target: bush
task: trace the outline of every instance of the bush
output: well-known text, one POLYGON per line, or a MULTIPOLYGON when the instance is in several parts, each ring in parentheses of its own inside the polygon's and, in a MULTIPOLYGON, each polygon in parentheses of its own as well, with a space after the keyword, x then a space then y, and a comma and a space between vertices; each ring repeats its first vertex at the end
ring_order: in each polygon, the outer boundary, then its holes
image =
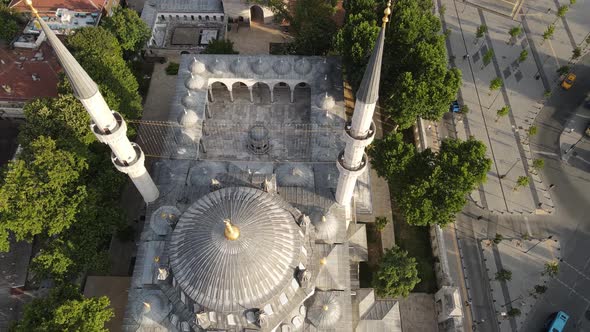
POLYGON ((530 127, 529 126, 528 135, 529 136, 534 136, 536 135, 538 131, 538 127, 534 125, 530 127))
POLYGON ((551 277, 556 277, 559 271, 559 267, 558 262, 554 261, 553 262, 549 262, 545 264, 545 268, 544 273, 545 274, 551 277))
POLYGON ((570 67, 566 65, 559 67, 556 72, 560 75, 565 75, 569 73, 570 71, 570 67))
POLYGON ((582 52, 581 48, 580 47, 576 47, 573 51, 572 58, 575 59, 579 58, 581 56, 582 52))
POLYGON ((469 112, 469 107, 466 105, 462 105, 460 108, 460 113, 465 115, 466 114, 470 113, 469 112))
POLYGON ((165 70, 167 75, 177 75, 179 70, 179 64, 174 62, 170 62, 168 66, 167 66, 165 70))
POLYGON ((476 37, 479 38, 483 37, 483 36, 488 30, 486 25, 482 24, 477 29, 476 33, 476 37))
POLYGON ((516 26, 512 28, 509 31, 510 36, 514 38, 521 34, 522 30, 520 26, 516 26))
POLYGON ((548 288, 546 286, 542 285, 535 285, 534 288, 535 293, 540 294, 542 294, 546 292, 548 288))
POLYGON ((520 54, 518 60, 520 61, 518 62, 523 62, 527 59, 528 55, 528 51, 526 50, 522 50, 520 54))
POLYGON ((490 83, 489 87, 491 91, 494 91, 499 89, 503 86, 503 82, 501 78, 500 77, 496 77, 490 81, 490 83))
POLYGON ((375 223, 377 231, 380 232, 382 231, 389 222, 389 219, 386 217, 376 217, 375 219, 375 223))

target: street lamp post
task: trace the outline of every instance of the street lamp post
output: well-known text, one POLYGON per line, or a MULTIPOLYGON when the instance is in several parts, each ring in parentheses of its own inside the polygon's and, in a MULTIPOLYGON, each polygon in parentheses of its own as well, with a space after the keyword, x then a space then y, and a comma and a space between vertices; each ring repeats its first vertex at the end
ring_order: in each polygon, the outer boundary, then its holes
POLYGON ((553 236, 551 235, 549 236, 545 239, 541 240, 530 248, 525 251, 524 253, 527 253, 541 243, 553 238, 553 236))

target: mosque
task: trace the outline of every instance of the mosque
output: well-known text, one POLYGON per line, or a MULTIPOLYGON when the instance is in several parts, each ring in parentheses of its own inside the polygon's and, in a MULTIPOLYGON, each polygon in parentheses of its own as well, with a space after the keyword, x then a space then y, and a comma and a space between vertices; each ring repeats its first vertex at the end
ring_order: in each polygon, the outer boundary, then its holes
POLYGON ((125 121, 118 113, 109 109, 96 85, 44 22, 40 22, 59 58, 77 96, 91 116, 91 127, 98 140, 110 146, 115 168, 128 174, 147 204, 146 222, 140 239, 123 327, 123 331, 401 331, 399 304, 394 300, 376 298, 373 288, 360 288, 359 263, 368 260, 366 228, 357 217, 373 210, 365 148, 374 139, 375 129, 372 119, 378 93, 385 28, 391 10, 387 7, 382 27, 359 90, 352 119, 346 119, 340 61, 333 57, 208 55, 183 55, 168 120, 179 125, 165 137, 154 137, 142 140, 141 145, 163 146, 174 141, 168 155, 155 162, 151 176, 144 166, 145 155, 141 147, 127 139, 125 121))

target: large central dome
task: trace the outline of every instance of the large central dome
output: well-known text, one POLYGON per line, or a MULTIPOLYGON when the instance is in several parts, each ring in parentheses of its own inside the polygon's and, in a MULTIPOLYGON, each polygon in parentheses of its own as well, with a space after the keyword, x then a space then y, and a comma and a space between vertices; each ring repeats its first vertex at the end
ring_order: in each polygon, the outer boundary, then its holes
POLYGON ((191 206, 181 217, 173 232, 170 247, 170 260, 172 272, 183 291, 197 303, 209 309, 222 312, 241 311, 250 308, 260 308, 270 299, 289 285, 294 275, 294 270, 298 264, 301 250, 302 234, 291 213, 285 209, 285 203, 277 196, 252 188, 234 187, 221 189, 204 196, 191 206), (227 226, 225 220, 238 230, 228 237, 227 226))

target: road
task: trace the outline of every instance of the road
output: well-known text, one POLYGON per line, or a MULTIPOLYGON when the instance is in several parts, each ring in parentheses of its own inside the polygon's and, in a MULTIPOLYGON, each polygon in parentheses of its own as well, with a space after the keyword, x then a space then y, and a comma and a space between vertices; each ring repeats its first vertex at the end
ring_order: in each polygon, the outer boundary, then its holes
MULTIPOLYGON (((461 251, 464 267, 463 274, 471 303, 469 307, 474 323, 473 329, 479 331, 498 331, 498 316, 493 309, 493 305, 478 243, 483 238, 494 238, 496 234, 501 234, 506 238, 520 238, 526 234, 532 237, 542 239, 552 235, 560 241, 562 261, 558 277, 549 283, 547 293, 538 300, 526 321, 523 331, 540 331, 548 315, 557 310, 563 310, 572 316, 565 331, 590 331, 590 213, 586 208, 590 206, 590 164, 578 161, 567 163, 561 162, 558 141, 565 124, 583 101, 586 94, 590 89, 590 56, 586 56, 575 68, 579 80, 571 90, 555 89, 554 93, 537 118, 538 133, 531 141, 531 146, 536 158, 543 158, 546 162, 541 176, 546 183, 556 185, 550 190, 556 207, 556 212, 549 216, 523 216, 490 214, 484 212, 470 203, 457 218, 455 231, 461 251)), ((590 141, 586 139, 578 145, 581 154, 588 153, 590 149, 590 141)), ((511 301, 519 294, 511 294, 511 301)))
MULTIPOLYGON (((580 162, 570 162, 570 165, 563 163, 558 156, 559 150, 557 141, 565 125, 590 90, 590 55, 586 55, 575 68, 578 78, 573 88, 568 91, 557 89, 537 118, 536 123, 539 128, 539 133, 532 141, 532 149, 536 152, 537 158, 544 158, 547 163, 542 175, 546 181, 555 185, 552 194, 556 207, 556 214, 547 219, 547 231, 557 236, 561 242, 562 261, 558 278, 548 285, 549 290, 534 307, 533 314, 528 317, 526 332, 540 329, 549 314, 557 310, 565 310, 571 317, 566 331, 590 331, 590 269, 590 214, 588 210, 590 203, 590 165, 580 162)), ((586 139, 577 147, 588 153, 590 146, 590 140, 586 139)))

